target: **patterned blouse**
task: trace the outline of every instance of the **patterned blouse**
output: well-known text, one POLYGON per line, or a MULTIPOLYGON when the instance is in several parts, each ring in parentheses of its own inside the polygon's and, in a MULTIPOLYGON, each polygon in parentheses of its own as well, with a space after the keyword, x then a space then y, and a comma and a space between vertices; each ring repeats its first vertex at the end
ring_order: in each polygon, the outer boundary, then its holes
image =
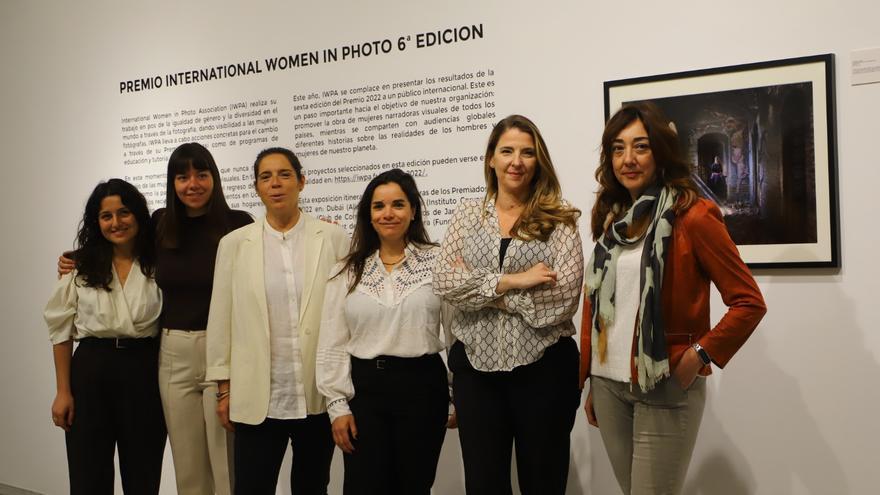
POLYGON ((584 267, 581 237, 577 229, 560 224, 545 242, 537 240, 525 241, 515 238, 510 243, 503 262, 499 267, 500 230, 494 202, 487 202, 484 209, 481 199, 463 199, 451 221, 434 271, 433 286, 435 292, 454 307, 451 326, 451 333, 463 343, 470 362, 476 369, 484 371, 509 371, 518 366, 532 363, 541 358, 546 348, 556 343, 561 337, 574 335, 575 329, 572 319, 578 308, 584 267), (555 286, 543 285, 524 290, 513 289, 501 296, 494 291, 502 275, 526 271, 541 261, 559 274, 555 286), (452 267, 458 257, 465 263, 466 269, 452 267), (501 298, 506 310, 495 308, 494 301, 501 298))

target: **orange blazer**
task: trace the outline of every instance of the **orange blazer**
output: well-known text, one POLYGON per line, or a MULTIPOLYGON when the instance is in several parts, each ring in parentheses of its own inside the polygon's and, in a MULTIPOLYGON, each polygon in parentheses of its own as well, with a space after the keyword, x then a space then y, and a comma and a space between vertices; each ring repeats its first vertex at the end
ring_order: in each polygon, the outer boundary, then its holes
MULTIPOLYGON (((743 262, 727 230, 718 207, 709 200, 699 199, 693 206, 675 219, 667 256, 662 289, 662 307, 666 330, 666 339, 671 370, 675 369, 684 352, 694 343, 700 343, 717 366, 723 368, 756 328, 766 312, 766 307, 761 293, 747 266, 743 262), (710 281, 716 285, 728 310, 714 327, 710 327, 710 281)), ((591 362, 591 307, 588 295, 585 293, 581 331, 581 352, 580 385, 589 377, 591 362)), ((631 382, 637 383, 636 360, 631 359, 631 382)), ((703 376, 712 372, 709 365, 700 370, 703 376)), ((636 351, 637 339, 633 336, 633 351, 636 351)))

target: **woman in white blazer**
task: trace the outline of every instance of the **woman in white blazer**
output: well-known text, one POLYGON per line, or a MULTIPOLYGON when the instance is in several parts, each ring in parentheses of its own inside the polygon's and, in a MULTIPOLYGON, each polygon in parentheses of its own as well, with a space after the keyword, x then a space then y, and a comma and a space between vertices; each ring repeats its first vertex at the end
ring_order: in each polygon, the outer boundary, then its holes
POLYGON ((315 380, 315 360, 327 276, 333 265, 348 252, 348 238, 340 227, 314 219, 298 209, 298 196, 305 184, 301 164, 292 151, 282 148, 270 148, 259 153, 254 165, 256 189, 267 210, 265 219, 232 232, 221 240, 218 251, 208 325, 206 379, 218 382, 218 413, 222 424, 236 432, 234 451, 236 493, 273 494, 287 443, 292 443, 294 460, 291 476, 291 491, 298 494, 326 494, 333 443, 324 399, 317 390, 315 380))

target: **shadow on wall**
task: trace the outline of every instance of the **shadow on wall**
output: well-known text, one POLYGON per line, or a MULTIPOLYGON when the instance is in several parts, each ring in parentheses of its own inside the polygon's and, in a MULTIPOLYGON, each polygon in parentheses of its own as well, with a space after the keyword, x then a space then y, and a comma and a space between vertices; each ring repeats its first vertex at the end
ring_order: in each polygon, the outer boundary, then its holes
MULTIPOLYGON (((862 337, 855 324, 850 301, 838 294, 836 300, 816 301, 816 306, 804 311, 831 311, 835 321, 834 328, 771 328, 765 324, 752 337, 746 347, 746 360, 734 358, 732 368, 719 379, 713 378, 710 398, 683 495, 736 495, 766 493, 784 495, 805 493, 819 495, 861 492, 866 487, 852 487, 831 443, 846 446, 859 445, 859 440, 835 437, 838 431, 850 428, 857 435, 861 425, 874 425, 877 418, 863 408, 849 407, 861 387, 857 385, 858 376, 880 376, 880 366, 865 349, 862 337), (767 332, 783 332, 787 348, 784 356, 773 356, 768 350, 767 332), (811 413, 837 408, 833 421, 818 421, 811 413), (794 375, 779 367, 781 361, 794 375), (823 377, 822 381, 810 380, 814 376, 823 377), (807 382, 813 387, 802 387, 807 382), (722 410, 724 420, 718 417, 722 410)), ((804 320, 806 316, 788 318, 804 320)), ((877 439, 865 431, 867 438, 877 439)), ((854 460, 861 457, 852 452, 854 460)))
POLYGON ((460 444, 458 434, 458 429, 447 430, 438 465, 438 467, 432 491, 433 494, 442 495, 448 494, 453 495, 465 493, 464 476, 463 466, 461 456, 460 444))
MULTIPOLYGON (((458 434, 458 430, 448 430, 446 436, 438 465, 437 475, 432 490, 432 494, 439 495, 465 495, 464 473, 458 434)), ((588 468, 589 464, 578 465, 578 459, 589 458, 589 444, 573 431, 571 437, 571 451, 566 495, 587 495, 583 488, 587 484, 582 479, 586 475, 583 471, 588 468)), ((517 476, 515 445, 514 447, 511 466, 511 485, 513 494, 520 493, 517 476)), ((584 418, 582 409, 579 405, 574 430, 578 430, 577 421, 584 418)))
POLYGON ((577 433, 578 427, 580 422, 586 422, 585 416, 582 406, 587 394, 582 394, 582 399, 579 406, 575 420, 575 426, 573 429, 571 437, 571 452, 569 462, 569 471, 566 491, 566 495, 587 495, 584 489, 588 482, 590 473, 584 472, 590 470, 590 463, 578 460, 590 456, 590 446, 586 439, 586 435, 581 435, 577 433))
POLYGON ((710 494, 715 495, 740 495, 756 493, 756 482, 744 455, 737 448, 722 426, 712 404, 707 404, 687 481, 682 495, 710 494))

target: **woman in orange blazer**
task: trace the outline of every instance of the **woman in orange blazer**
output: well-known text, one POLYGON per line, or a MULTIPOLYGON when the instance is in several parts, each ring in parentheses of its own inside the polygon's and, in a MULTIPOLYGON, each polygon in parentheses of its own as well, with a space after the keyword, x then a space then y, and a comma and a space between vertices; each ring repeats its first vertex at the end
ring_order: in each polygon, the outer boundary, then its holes
POLYGON ((673 127, 653 103, 624 105, 607 123, 602 140, 601 162, 595 174, 600 186, 592 215, 592 234, 597 243, 587 269, 581 340, 581 385, 590 376, 590 389, 585 407, 589 423, 599 428, 616 477, 625 494, 673 494, 681 491, 705 404, 705 376, 711 372, 711 363, 723 368, 756 327, 767 310, 760 291, 729 236, 717 205, 699 196, 673 127), (710 323, 710 282, 716 286, 729 310, 713 328, 710 323))

